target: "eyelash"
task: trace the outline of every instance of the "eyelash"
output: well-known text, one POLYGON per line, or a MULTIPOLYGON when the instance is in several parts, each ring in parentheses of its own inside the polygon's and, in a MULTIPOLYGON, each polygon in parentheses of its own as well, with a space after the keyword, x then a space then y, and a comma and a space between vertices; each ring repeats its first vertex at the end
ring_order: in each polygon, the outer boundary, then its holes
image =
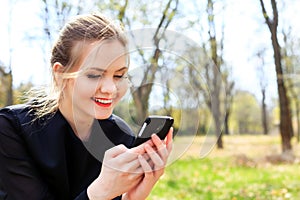
POLYGON ((127 77, 124 73, 123 75, 115 75, 114 78, 120 79, 124 78, 128 78, 127 77))
POLYGON ((86 74, 88 75, 86 76, 90 79, 94 79, 103 77, 101 76, 103 75, 100 75, 86 74))
MULTIPOLYGON (((91 74, 87 74, 87 77, 90 79, 95 79, 102 78, 103 75, 97 75, 91 74)), ((125 75, 115 75, 114 78, 119 79, 126 78, 128 77, 124 74, 125 75)))

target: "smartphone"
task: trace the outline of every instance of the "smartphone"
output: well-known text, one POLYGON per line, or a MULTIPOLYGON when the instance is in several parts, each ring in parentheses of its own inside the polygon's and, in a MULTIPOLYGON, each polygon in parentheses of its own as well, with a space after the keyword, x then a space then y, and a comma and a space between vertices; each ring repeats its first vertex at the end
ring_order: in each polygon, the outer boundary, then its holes
POLYGON ((168 134, 169 130, 172 126, 174 122, 174 120, 172 117, 168 116, 165 116, 153 115, 148 117, 147 117, 144 122, 140 129, 134 142, 133 147, 137 146, 145 142, 150 139, 152 134, 157 134, 158 136, 161 140, 165 139, 166 135, 168 134))

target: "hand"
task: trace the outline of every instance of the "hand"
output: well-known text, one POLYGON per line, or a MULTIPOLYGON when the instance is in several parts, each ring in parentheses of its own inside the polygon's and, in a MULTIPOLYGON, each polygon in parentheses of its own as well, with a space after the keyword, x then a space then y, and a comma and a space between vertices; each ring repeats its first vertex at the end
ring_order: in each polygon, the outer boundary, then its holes
POLYGON ((88 195, 90 200, 99 199, 111 199, 124 193, 130 190, 143 180, 143 177, 144 172, 140 165, 138 158, 139 153, 145 152, 144 148, 145 147, 141 145, 135 148, 131 149, 126 148, 124 145, 119 145, 106 151, 104 157, 102 168, 99 176, 88 188, 88 195))
POLYGON ((143 146, 146 152, 143 156, 139 153, 138 159, 142 169, 143 169, 144 175, 138 184, 133 188, 125 194, 123 195, 123 199, 136 199, 140 200, 145 199, 150 193, 155 184, 163 174, 166 163, 172 149, 173 133, 173 128, 171 128, 167 136, 165 141, 160 140, 160 138, 156 135, 152 135, 150 142, 146 142, 143 146))

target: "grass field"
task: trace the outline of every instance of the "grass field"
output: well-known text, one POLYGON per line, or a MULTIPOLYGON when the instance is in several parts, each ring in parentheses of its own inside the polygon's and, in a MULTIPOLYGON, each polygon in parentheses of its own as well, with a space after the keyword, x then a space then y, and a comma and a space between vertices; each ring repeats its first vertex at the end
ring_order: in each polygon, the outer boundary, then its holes
MULTIPOLYGON (((266 160, 267 156, 280 154, 280 139, 276 136, 226 136, 224 139, 225 150, 219 150, 215 148, 207 155, 201 158, 199 154, 204 138, 200 137, 194 138, 193 143, 182 156, 167 167, 165 173, 150 195, 149 200, 176 200, 174 199, 209 200, 297 200, 300 199, 300 167, 299 160, 292 164, 282 163, 272 164, 266 160)), ((293 143, 294 154, 299 158, 300 149, 299 144, 293 143)), ((177 140, 190 141, 192 138, 177 138, 177 140)))

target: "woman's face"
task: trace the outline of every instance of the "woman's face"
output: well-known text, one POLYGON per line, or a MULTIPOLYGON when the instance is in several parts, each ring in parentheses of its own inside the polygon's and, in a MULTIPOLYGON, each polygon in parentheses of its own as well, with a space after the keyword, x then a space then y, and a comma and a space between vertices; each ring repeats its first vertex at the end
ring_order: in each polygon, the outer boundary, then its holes
POLYGON ((128 88, 129 83, 127 78, 128 64, 125 48, 119 41, 114 40, 112 41, 105 41, 100 43, 91 43, 85 47, 81 62, 81 67, 75 70, 81 70, 80 74, 78 77, 68 80, 64 92, 64 98, 63 96, 64 105, 71 106, 68 110, 72 113, 74 119, 79 118, 81 119, 86 118, 107 119, 112 113, 115 106, 125 94, 128 88))

